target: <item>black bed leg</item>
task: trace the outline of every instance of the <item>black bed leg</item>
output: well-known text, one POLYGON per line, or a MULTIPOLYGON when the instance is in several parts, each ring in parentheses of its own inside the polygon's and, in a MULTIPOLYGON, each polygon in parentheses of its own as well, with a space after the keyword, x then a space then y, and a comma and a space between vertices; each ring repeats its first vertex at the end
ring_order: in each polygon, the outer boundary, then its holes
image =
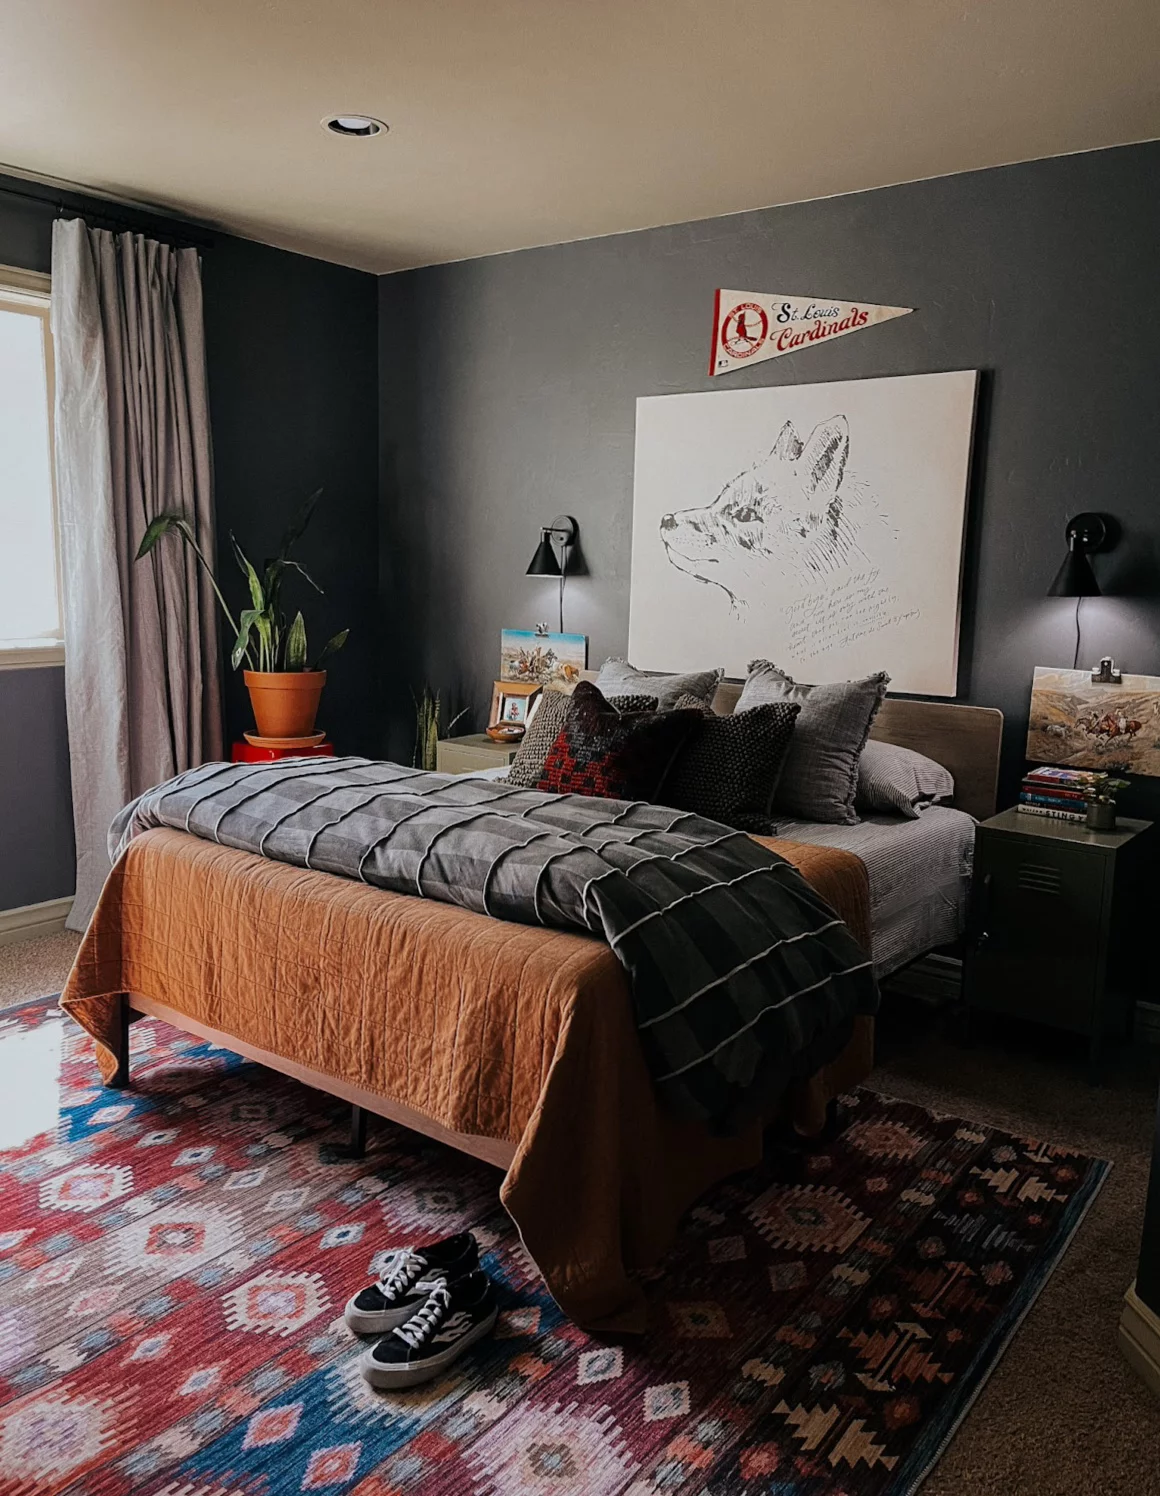
POLYGON ((361 1106, 351 1104, 349 1139, 347 1143, 337 1144, 324 1144, 322 1148, 323 1161, 329 1163, 361 1159, 365 1157, 366 1149, 368 1114, 361 1106))
POLYGON ((127 994, 119 994, 115 1000, 116 1006, 114 1029, 114 1042, 112 1046, 116 1059, 116 1069, 106 1082, 107 1088, 122 1089, 127 1088, 130 1084, 129 1043, 130 1005, 127 994))
POLYGON ((367 1113, 362 1107, 352 1104, 351 1112, 349 1145, 350 1157, 355 1158, 361 1158, 365 1156, 367 1135, 367 1113))

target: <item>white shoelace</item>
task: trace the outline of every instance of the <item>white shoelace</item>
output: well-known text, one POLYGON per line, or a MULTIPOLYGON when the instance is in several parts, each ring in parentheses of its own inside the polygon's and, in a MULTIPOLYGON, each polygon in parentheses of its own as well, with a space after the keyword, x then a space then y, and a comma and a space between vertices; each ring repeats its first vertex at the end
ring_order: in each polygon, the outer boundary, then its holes
POLYGON ((427 1267, 426 1260, 418 1254, 404 1248, 390 1264, 386 1272, 380 1276, 377 1286, 388 1302, 392 1303, 405 1294, 415 1283, 427 1267))
POLYGON ((440 1282, 434 1286, 423 1305, 402 1326, 396 1327, 393 1333, 413 1350, 419 1349, 439 1326, 451 1303, 450 1292, 445 1282, 440 1282))

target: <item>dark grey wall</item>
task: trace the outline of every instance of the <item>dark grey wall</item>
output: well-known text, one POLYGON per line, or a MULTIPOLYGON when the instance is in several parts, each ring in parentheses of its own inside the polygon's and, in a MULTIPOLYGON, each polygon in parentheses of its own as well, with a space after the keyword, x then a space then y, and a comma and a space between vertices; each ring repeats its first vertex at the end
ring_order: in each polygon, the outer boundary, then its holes
POLYGON ((0 670, 0 911, 62 897, 73 893, 75 866, 64 692, 64 671, 59 668, 0 670))
MULTIPOLYGON (((225 589, 233 602, 241 602, 242 582, 228 558, 228 530, 260 557, 273 549, 288 518, 313 487, 324 486, 324 499, 299 553, 328 592, 324 599, 298 592, 314 644, 347 624, 353 631, 347 649, 333 661, 320 721, 345 751, 367 751, 377 742, 378 720, 374 690, 376 661, 377 513, 376 281, 372 276, 216 233, 202 263, 217 502, 225 589)), ((74 878, 63 671, 0 671, 0 910, 72 893, 74 878)), ((39 204, 0 193, 0 263, 48 271, 55 192, 39 204)), ((227 712, 232 735, 251 724, 243 690, 232 676, 227 687, 227 712)), ((69 197, 69 208, 100 212, 100 205, 69 197)), ((0 177, 0 184, 27 190, 29 185, 0 177)))
POLYGON ((577 516, 590 576, 569 584, 566 624, 590 635, 593 663, 626 647, 635 398, 641 395, 973 368, 985 370, 968 545, 959 699, 1002 707, 1008 718, 1004 788, 1020 771, 1033 666, 1072 662, 1072 605, 1043 595, 1063 555, 1065 519, 1090 508, 1119 516, 1122 544, 1096 567, 1114 598, 1085 603, 1083 661, 1112 652, 1134 671, 1160 672, 1160 501, 1160 414, 1155 329, 1160 323, 1160 145, 1150 144, 928 181, 889 189, 400 274, 380 280, 383 602, 392 752, 410 751, 409 682, 429 678, 472 704, 479 725, 498 664, 498 630, 555 617, 552 584, 524 577, 540 525, 562 510, 577 516), (713 290, 721 286, 915 306, 914 315, 714 381, 706 376, 713 290))
MULTIPOLYGON (((253 560, 273 553, 286 526, 312 491, 325 490, 307 534, 294 551, 325 591, 320 598, 304 583, 286 585, 286 603, 303 607, 312 652, 344 626, 352 630, 347 646, 331 660, 319 721, 343 752, 370 753, 378 743, 377 662, 377 417, 376 281, 373 276, 223 235, 203 258, 203 280, 221 574, 228 599, 242 606, 244 583, 229 554, 230 529, 253 560)), ((230 673, 227 682, 227 715, 234 737, 253 724, 241 677, 230 673)))
MULTIPOLYGON (((0 910, 67 896, 75 889, 75 869, 63 668, 0 670, 0 910)), ((48 272, 53 209, 0 195, 0 264, 48 272)))

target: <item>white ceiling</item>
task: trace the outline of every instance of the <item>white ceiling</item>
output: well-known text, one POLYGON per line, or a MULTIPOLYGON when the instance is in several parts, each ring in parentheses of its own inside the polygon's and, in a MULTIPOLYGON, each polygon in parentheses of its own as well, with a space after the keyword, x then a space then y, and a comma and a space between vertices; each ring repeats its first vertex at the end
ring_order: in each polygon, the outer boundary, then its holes
POLYGON ((1160 3, 1152 0, 549 0, 0 0, 0 163, 190 214, 243 235, 377 272, 662 224, 1160 136, 1160 3), (375 114, 390 122, 390 133, 373 140, 341 140, 319 129, 322 116, 341 111, 375 114))

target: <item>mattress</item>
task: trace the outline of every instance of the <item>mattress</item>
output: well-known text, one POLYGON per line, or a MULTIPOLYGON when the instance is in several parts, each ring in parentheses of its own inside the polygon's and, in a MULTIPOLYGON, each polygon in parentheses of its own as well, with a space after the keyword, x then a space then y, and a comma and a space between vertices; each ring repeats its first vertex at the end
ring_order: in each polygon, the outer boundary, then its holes
POLYGON ((886 815, 865 815, 857 825, 836 825, 794 820, 777 822, 778 839, 843 849, 857 855, 866 867, 869 883, 873 960, 878 977, 883 977, 934 948, 955 941, 965 928, 976 822, 969 815, 945 806, 930 806, 916 820, 886 815))
MULTIPOLYGON (((934 948, 955 941, 965 929, 976 823, 972 817, 951 807, 929 806, 916 820, 887 815, 865 815, 857 825, 840 825, 794 820, 777 820, 776 839, 845 850, 857 855, 865 865, 869 881, 873 960, 877 976, 884 977, 934 948)), ((506 777, 506 766, 477 772, 472 776, 494 780, 506 777)))

